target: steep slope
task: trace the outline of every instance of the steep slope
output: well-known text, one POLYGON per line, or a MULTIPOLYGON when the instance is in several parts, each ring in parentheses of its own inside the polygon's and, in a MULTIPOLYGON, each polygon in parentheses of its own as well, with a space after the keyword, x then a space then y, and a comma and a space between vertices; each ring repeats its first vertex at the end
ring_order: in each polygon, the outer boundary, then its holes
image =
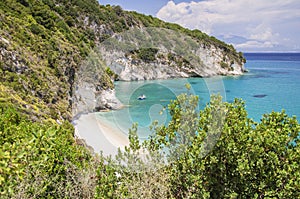
POLYGON ((240 75, 244 73, 243 61, 234 54, 230 53, 228 49, 233 47, 223 48, 217 45, 200 40, 178 31, 159 27, 140 27, 132 28, 124 32, 117 34, 101 43, 98 47, 105 62, 118 76, 118 79, 128 81, 137 80, 160 79, 179 77, 188 77, 192 76, 199 77, 207 77, 217 75, 240 75))
MULTIPOLYGON (((12 104, 35 120, 42 120, 48 118, 59 120, 70 119, 76 114, 87 111, 104 108, 113 108, 118 105, 113 96, 113 80, 118 78, 124 80, 133 80, 193 76, 203 76, 235 74, 242 74, 244 58, 241 53, 237 53, 233 47, 224 43, 197 30, 191 31, 174 24, 166 23, 151 16, 146 16, 133 12, 125 12, 118 6, 100 6, 96 0, 2 0, 0 4, 0 98, 1 104, 12 104), (141 30, 151 27, 162 31, 167 30, 182 35, 192 41, 196 48, 189 49, 200 58, 201 64, 195 67, 192 60, 186 58, 186 54, 176 51, 177 44, 170 47, 166 45, 143 46, 136 39, 129 39, 130 43, 135 43, 135 47, 122 49, 115 48, 113 53, 109 53, 106 43, 111 37, 116 38, 130 32, 134 29, 141 30), (81 91, 85 92, 90 89, 93 99, 88 102, 84 99, 85 95, 81 91), (102 96, 111 96, 108 100, 102 96), (145 74, 140 77, 134 74, 145 74), (168 74, 168 70, 176 72, 168 74), (119 55, 112 59, 112 55, 119 55), (75 110, 72 114, 72 106, 75 110), (91 107, 86 108, 90 103, 91 107), (115 63, 119 63, 117 67, 115 63)), ((155 41, 162 42, 163 37, 157 40, 150 37, 155 41)))

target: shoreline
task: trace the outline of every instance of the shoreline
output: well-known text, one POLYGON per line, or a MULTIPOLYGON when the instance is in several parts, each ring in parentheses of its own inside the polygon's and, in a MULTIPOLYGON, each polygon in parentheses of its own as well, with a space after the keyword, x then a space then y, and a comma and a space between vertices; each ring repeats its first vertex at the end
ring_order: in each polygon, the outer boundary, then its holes
POLYGON ((89 113, 87 114, 81 114, 77 119, 73 121, 73 123, 75 130, 75 136, 79 138, 84 140, 89 147, 93 148, 94 152, 99 154, 102 150, 104 156, 115 155, 118 153, 118 147, 123 151, 125 146, 129 145, 129 141, 127 136, 122 133, 119 129, 110 125, 104 121, 97 120, 95 113, 89 113))

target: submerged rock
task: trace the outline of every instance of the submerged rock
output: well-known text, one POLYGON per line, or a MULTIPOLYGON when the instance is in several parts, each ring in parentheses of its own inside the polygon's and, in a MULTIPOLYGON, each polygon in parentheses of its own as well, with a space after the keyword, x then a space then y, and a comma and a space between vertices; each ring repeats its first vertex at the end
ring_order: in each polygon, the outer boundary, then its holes
POLYGON ((253 97, 258 98, 263 98, 267 96, 266 94, 256 94, 258 95, 253 95, 253 97))

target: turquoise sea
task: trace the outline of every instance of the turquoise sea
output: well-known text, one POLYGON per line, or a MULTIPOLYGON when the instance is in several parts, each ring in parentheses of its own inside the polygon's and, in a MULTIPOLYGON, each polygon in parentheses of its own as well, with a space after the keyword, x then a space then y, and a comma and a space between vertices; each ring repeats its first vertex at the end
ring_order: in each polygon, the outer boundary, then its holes
POLYGON ((232 102, 236 98, 242 98, 246 103, 246 108, 250 117, 258 122, 263 114, 284 109, 289 116, 295 115, 299 122, 300 114, 300 53, 244 53, 247 61, 245 67, 250 71, 241 76, 227 77, 195 78, 145 81, 131 82, 116 82, 116 90, 117 96, 126 107, 121 110, 97 114, 98 119, 104 120, 123 131, 126 135, 133 122, 137 122, 139 126, 139 136, 143 139, 147 138, 150 133, 149 127, 154 120, 158 120, 161 123, 166 123, 169 119, 165 109, 171 100, 181 93, 186 92, 185 84, 188 83, 192 86, 191 93, 199 96, 199 109, 202 109, 209 100, 211 94, 218 93, 222 95, 224 101, 232 102), (147 99, 143 100, 136 99, 142 94, 146 95, 147 99))

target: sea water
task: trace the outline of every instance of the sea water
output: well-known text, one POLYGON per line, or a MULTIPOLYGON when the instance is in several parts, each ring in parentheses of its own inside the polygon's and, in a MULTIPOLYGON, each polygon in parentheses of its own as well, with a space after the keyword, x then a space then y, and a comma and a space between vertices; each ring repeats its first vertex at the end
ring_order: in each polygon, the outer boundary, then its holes
POLYGON ((115 83, 117 96, 124 105, 123 109, 106 113, 98 113, 98 119, 105 120, 126 134, 133 123, 138 123, 139 135, 141 139, 146 139, 151 132, 149 128, 154 121, 158 121, 161 124, 166 124, 171 119, 166 106, 180 94, 188 92, 185 86, 188 82, 191 86, 189 93, 199 96, 199 109, 203 109, 209 101, 212 94, 220 94, 224 101, 231 102, 236 98, 242 98, 246 103, 246 107, 249 117, 257 121, 261 119, 263 114, 284 109, 289 116, 296 116, 299 122, 300 114, 300 53, 245 53, 247 61, 245 68, 250 71, 240 76, 226 76, 207 78, 184 78, 164 80, 125 82, 120 81, 115 83), (145 95, 146 99, 142 100, 138 100, 139 95, 145 95))

